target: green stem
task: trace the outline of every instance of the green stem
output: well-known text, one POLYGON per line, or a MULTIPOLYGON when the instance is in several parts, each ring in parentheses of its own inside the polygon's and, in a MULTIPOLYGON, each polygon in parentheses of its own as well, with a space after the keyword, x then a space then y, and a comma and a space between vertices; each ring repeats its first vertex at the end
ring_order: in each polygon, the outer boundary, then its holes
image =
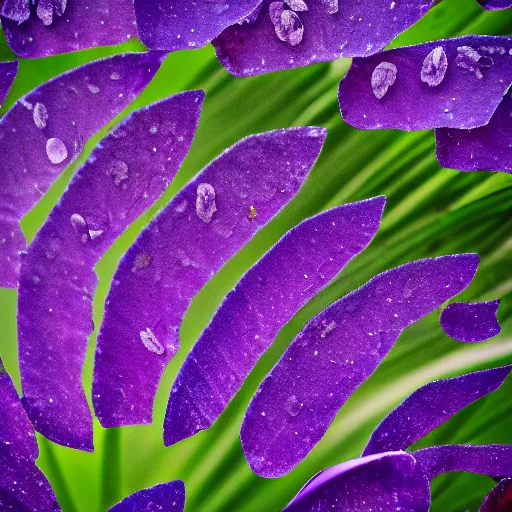
POLYGON ((101 474, 102 490, 100 500, 100 510, 106 510, 120 500, 121 482, 121 432, 119 428, 108 428, 105 433, 104 443, 102 457, 102 476, 101 474))

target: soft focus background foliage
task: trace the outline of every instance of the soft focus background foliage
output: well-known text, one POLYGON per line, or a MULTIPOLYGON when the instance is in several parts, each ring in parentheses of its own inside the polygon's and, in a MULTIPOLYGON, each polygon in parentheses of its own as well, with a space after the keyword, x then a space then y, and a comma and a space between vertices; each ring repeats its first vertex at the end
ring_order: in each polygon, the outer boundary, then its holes
MULTIPOLYGON (((464 173, 440 168, 436 160, 433 132, 360 132, 342 122, 337 103, 337 85, 351 63, 348 59, 249 79, 234 79, 222 69, 210 48, 171 54, 142 96, 116 119, 116 123, 130 111, 184 89, 203 88, 207 94, 197 135, 186 161, 163 198, 119 239, 96 267, 100 279, 94 305, 96 331, 91 337, 83 380, 90 389, 94 345, 111 279, 120 258, 142 228, 173 195, 213 157, 243 136, 276 128, 312 124, 328 127, 329 135, 319 161, 299 196, 208 283, 195 299, 181 327, 181 349, 167 369, 158 392, 153 425, 106 430, 95 424, 95 454, 88 454, 57 446, 39 436, 41 455, 38 462, 51 481, 64 512, 101 511, 128 494, 143 487, 178 478, 185 480, 188 512, 236 511, 253 512, 279 511, 309 478, 321 469, 360 454, 373 428, 390 409, 409 393, 429 380, 512 362, 512 174, 464 173), (447 337, 440 329, 437 311, 406 331, 381 367, 341 411, 324 439, 292 473, 278 480, 266 480, 253 475, 243 457, 238 435, 245 407, 261 379, 307 320, 334 300, 381 271, 413 259, 457 252, 478 252, 483 259, 475 281, 461 297, 471 301, 503 298, 499 314, 504 329, 500 337, 480 345, 463 345, 447 337), (181 362, 227 292, 235 285, 241 274, 290 228, 306 217, 336 205, 377 195, 386 193, 388 202, 380 234, 366 251, 351 263, 333 284, 308 304, 283 330, 238 395, 213 428, 165 450, 160 431, 169 390, 181 362)), ((511 34, 512 11, 485 12, 474 0, 443 0, 422 20, 392 43, 396 46, 467 34, 511 34)), ((421 445, 436 443, 512 443, 512 379, 497 392, 467 408, 426 438, 421 445)), ((38 60, 20 62, 20 70, 2 113, 21 95, 54 76, 96 58, 126 51, 143 51, 142 44, 133 41, 121 46, 97 49, 38 60)), ((433 512, 476 511, 493 482, 484 476, 453 474, 436 479, 433 485, 433 512)), ((0 354, 19 388, 16 340, 16 291, 0 289, 0 354)), ((90 140, 81 159, 65 172, 21 224, 30 241, 78 168, 109 127, 90 140)), ((2 34, 0 44, 0 60, 14 59, 2 34)))

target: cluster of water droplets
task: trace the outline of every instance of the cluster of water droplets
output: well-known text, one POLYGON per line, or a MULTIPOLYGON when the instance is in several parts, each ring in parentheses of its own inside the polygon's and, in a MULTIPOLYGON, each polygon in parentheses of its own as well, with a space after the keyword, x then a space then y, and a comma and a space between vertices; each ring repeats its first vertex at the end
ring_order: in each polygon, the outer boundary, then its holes
POLYGON ((212 185, 207 183, 202 183, 197 186, 196 208, 196 212, 198 216, 202 221, 206 223, 210 223, 213 216, 216 211, 217 211, 215 199, 215 191, 212 185))
POLYGON ((77 213, 73 213, 70 218, 70 221, 74 231, 79 237, 82 243, 86 243, 90 240, 94 240, 103 234, 103 229, 95 229, 90 227, 84 217, 77 213))
MULTIPOLYGON (((30 3, 34 4, 35 0, 31 2, 23 0, 5 0, 2 6, 1 15, 11 20, 16 21, 20 24, 26 22, 30 17, 30 3)), ((53 15, 62 16, 66 10, 67 4, 67 0, 38 0, 37 4, 36 13, 37 17, 42 21, 45 26, 51 25, 53 21, 53 15)))

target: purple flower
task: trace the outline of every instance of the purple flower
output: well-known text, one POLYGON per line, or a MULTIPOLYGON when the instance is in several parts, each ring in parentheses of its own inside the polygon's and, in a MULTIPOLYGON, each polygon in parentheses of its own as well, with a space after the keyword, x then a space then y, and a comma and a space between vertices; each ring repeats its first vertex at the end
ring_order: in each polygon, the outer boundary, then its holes
POLYGON ((496 36, 466 36, 385 51, 365 59, 355 59, 350 70, 339 86, 339 103, 344 120, 353 126, 362 129, 392 129, 411 130, 436 129, 437 153, 439 161, 444 166, 467 171, 482 170, 512 172, 512 148, 509 143, 512 132, 510 113, 512 105, 511 93, 507 92, 512 82, 512 38, 496 36))
POLYGON ((95 0, 91 2, 84 0, 4 0, 1 11, 3 27, 10 46, 16 54, 26 58, 38 58, 51 55, 80 50, 90 47, 119 44, 135 36, 136 32, 134 8, 132 0, 95 0))
MULTIPOLYGON (((493 445, 481 446, 459 445, 437 446, 409 453, 402 451, 472 402, 496 390, 510 373, 511 367, 507 366, 430 383, 414 392, 382 421, 374 432, 361 458, 346 462, 320 472, 307 483, 283 511, 288 512, 304 512, 312 510, 326 510, 333 507, 339 510, 407 510, 413 512, 428 512, 430 505, 430 495, 429 482, 439 474, 454 471, 474 472, 494 476, 512 476, 512 445, 493 445)), ((488 497, 481 512, 499 512, 507 509, 493 508, 510 487, 505 479, 488 497)))

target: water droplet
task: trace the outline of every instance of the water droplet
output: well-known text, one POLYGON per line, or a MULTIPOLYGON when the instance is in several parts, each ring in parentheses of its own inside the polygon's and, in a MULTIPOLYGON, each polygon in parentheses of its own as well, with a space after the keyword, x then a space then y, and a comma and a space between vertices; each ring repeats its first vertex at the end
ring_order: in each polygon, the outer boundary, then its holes
POLYGON ((124 180, 128 179, 128 167, 126 163, 120 160, 114 160, 110 165, 106 172, 107 176, 114 176, 115 185, 119 185, 124 180))
POLYGON ((288 5, 290 9, 296 12, 300 12, 309 10, 306 4, 303 0, 286 0, 286 4, 288 5))
POLYGON ((145 347, 150 351, 158 355, 163 354, 165 350, 156 337, 150 328, 146 328, 146 331, 140 331, 140 338, 145 347))
POLYGON ((301 409, 302 405, 299 401, 295 395, 292 395, 287 398, 285 405, 285 407, 287 411, 290 416, 294 417, 298 415, 301 409))
POLYGON ((147 267, 151 262, 151 257, 146 254, 142 253, 137 255, 134 261, 131 271, 135 272, 140 269, 147 267))
POLYGON ((70 220, 72 226, 74 230, 79 236, 82 243, 86 243, 89 239, 87 222, 85 220, 80 214, 76 213, 71 215, 70 220))
POLYGON ((249 208, 250 211, 249 212, 248 219, 251 220, 256 218, 257 216, 257 212, 255 207, 251 205, 249 208))
POLYGON ((51 25, 53 20, 53 8, 52 3, 46 0, 42 0, 44 1, 39 1, 37 6, 36 13, 38 17, 43 23, 46 27, 47 26, 51 25))
POLYGON ((338 0, 322 0, 322 1, 326 6, 327 4, 327 10, 328 14, 333 14, 337 13, 339 9, 338 4, 338 0))
POLYGON ((494 62, 492 58, 487 56, 481 56, 476 50, 469 46, 457 47, 458 54, 455 60, 457 67, 475 73, 476 78, 483 79, 483 72, 489 69, 493 66, 494 62))
POLYGON ((272 2, 269 6, 269 14, 274 26, 276 34, 281 41, 289 43, 292 46, 296 46, 302 41, 304 30, 302 22, 297 14, 291 10, 284 9, 282 2, 272 2))
POLYGON ((96 94, 100 92, 100 88, 97 86, 92 84, 88 84, 87 86, 90 92, 94 94, 96 94))
POLYGON ((324 324, 325 326, 321 333, 321 338, 324 338, 337 327, 337 323, 334 321, 332 321, 328 324, 324 324))
POLYGON ((374 94, 378 99, 382 99, 386 94, 388 90, 395 82, 397 75, 397 69, 395 65, 388 62, 381 62, 374 70, 372 74, 371 83, 372 89, 374 94))
POLYGON ((47 140, 46 149, 47 155, 51 163, 58 164, 64 161, 67 157, 67 150, 65 145, 61 139, 57 138, 51 138, 47 140))
POLYGON ((119 80, 121 77, 119 72, 115 71, 111 73, 110 78, 112 80, 119 80))
POLYGON ((33 119, 35 124, 37 128, 42 129, 46 127, 48 119, 48 112, 46 106, 42 103, 38 102, 35 106, 33 112, 33 119))
POLYGON ((104 231, 102 229, 92 230, 94 229, 89 229, 88 231, 90 239, 93 240, 97 238, 102 235, 104 231))
POLYGON ((213 186, 207 183, 203 183, 198 185, 197 189, 196 208, 196 212, 198 216, 202 221, 209 224, 213 216, 217 209, 215 199, 215 191, 213 186))
POLYGON ((154 125, 152 126, 151 126, 149 130, 151 134, 156 134, 158 131, 158 126, 154 125))
POLYGON ((442 46, 439 46, 435 48, 425 57, 421 71, 421 80, 426 83, 431 87, 438 86, 443 80, 447 71, 448 61, 444 50, 442 46))

